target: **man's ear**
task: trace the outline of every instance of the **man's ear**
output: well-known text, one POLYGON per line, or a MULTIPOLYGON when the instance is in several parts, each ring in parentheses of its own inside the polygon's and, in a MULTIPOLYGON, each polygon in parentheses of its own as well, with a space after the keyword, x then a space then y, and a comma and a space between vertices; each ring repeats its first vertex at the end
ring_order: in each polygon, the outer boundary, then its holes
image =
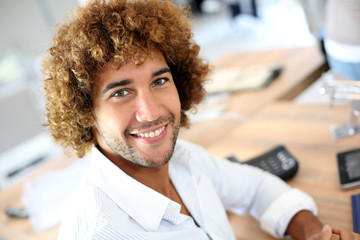
POLYGON ((92 119, 89 125, 93 127, 97 127, 97 119, 96 115, 94 111, 94 109, 92 109, 92 119))
POLYGON ((92 121, 89 125, 91 126, 93 134, 95 139, 97 139, 97 137, 100 133, 99 128, 97 123, 97 119, 96 115, 94 111, 92 111, 92 115, 93 115, 92 121))
POLYGON ((101 137, 101 132, 100 127, 98 123, 99 122, 96 115, 94 111, 92 111, 93 117, 93 119, 91 125, 95 139, 99 139, 97 138, 101 137))

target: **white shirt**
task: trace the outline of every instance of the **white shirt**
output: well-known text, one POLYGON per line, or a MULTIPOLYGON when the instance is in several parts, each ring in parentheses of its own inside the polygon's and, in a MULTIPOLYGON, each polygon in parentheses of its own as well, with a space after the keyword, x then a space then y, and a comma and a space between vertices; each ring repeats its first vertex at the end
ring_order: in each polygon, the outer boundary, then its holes
POLYGON ((329 55, 341 61, 353 63, 359 63, 360 61, 360 45, 352 45, 340 43, 333 40, 329 38, 325 38, 324 42, 326 51, 329 55))
POLYGON ((299 211, 304 209, 311 210, 316 214, 317 209, 311 197, 297 189, 293 189, 276 177, 254 167, 235 163, 212 156, 205 149, 190 143, 178 140, 174 153, 169 163, 169 174, 172 181, 192 217, 187 216, 180 213, 180 205, 137 181, 126 174, 105 157, 99 150, 93 148, 91 155, 91 163, 88 170, 76 191, 71 205, 61 225, 58 239, 62 240, 75 239, 155 239, 188 240, 212 239, 231 240, 236 239, 227 218, 226 210, 241 214, 249 213, 257 219, 264 230, 276 237, 282 237, 291 218, 299 211), (199 226, 195 224, 193 217, 199 226))

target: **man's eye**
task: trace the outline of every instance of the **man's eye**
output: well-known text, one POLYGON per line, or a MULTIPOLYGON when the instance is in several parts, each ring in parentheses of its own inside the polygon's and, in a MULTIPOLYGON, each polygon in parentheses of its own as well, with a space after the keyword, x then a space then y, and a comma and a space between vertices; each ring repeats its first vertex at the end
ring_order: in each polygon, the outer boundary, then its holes
POLYGON ((161 85, 165 84, 168 80, 169 79, 163 78, 158 78, 160 79, 156 79, 153 83, 154 86, 161 85))
POLYGON ((122 90, 118 90, 111 94, 111 97, 122 97, 128 95, 130 92, 129 91, 125 89, 120 89, 122 90))

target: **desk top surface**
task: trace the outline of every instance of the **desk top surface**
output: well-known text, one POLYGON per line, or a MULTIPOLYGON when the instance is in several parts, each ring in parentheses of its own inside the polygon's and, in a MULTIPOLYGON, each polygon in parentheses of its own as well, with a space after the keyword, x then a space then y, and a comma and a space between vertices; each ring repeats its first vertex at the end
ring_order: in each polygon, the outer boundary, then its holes
MULTIPOLYGON (((300 105, 290 102, 279 101, 271 104, 261 110, 248 121, 238 126, 229 134, 221 138, 215 143, 208 147, 209 151, 215 155, 222 157, 234 155, 241 160, 246 160, 259 155, 277 145, 282 144, 299 160, 299 169, 295 177, 288 182, 291 186, 296 187, 310 194, 318 205, 319 217, 324 223, 335 226, 352 229, 351 195, 360 193, 360 188, 345 191, 340 188, 337 170, 336 159, 336 153, 360 148, 360 134, 336 141, 332 139, 329 127, 333 125, 343 125, 347 122, 348 108, 345 104, 332 107, 325 105, 300 105)), ((230 215, 231 222, 238 239, 242 239, 245 235, 249 239, 274 239, 264 233, 256 230, 259 226, 251 217, 241 218, 234 215, 230 215)))
MULTIPOLYGON (((235 113, 245 119, 249 118, 259 110, 274 101, 280 99, 291 100, 298 94, 316 80, 327 67, 323 57, 315 45, 311 47, 272 50, 244 53, 235 53, 226 55, 215 62, 214 65, 217 69, 252 66, 257 65, 274 65, 281 66, 283 69, 280 75, 266 88, 255 91, 240 92, 232 94, 227 104, 227 112, 235 113)), ((184 139, 188 139, 202 146, 207 146, 217 140, 218 136, 224 135, 231 131, 234 127, 240 123, 239 120, 223 120, 224 126, 221 131, 217 131, 218 119, 214 121, 209 121, 196 124, 188 131, 182 131, 181 135, 184 139), (211 129, 212 133, 205 135, 200 133, 208 131, 211 129)))

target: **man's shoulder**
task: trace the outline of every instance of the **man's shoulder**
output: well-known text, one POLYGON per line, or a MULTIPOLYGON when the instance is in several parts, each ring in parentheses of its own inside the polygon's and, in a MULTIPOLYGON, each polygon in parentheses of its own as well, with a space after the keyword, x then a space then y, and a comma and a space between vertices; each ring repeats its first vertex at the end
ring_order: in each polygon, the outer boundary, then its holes
POLYGON ((85 181, 81 183, 73 196, 72 200, 66 215, 61 223, 58 240, 79 239, 93 239, 100 235, 104 239, 118 239, 125 234, 132 231, 138 231, 142 228, 120 207, 100 188, 91 184, 91 181, 85 181), (107 236, 112 236, 108 238, 107 236))
POLYGON ((96 226, 99 218, 103 213, 104 209, 104 205, 111 205, 111 201, 102 190, 95 186, 90 183, 84 179, 78 186, 70 200, 67 208, 61 223, 59 235, 59 239, 72 239, 68 236, 79 236, 79 239, 85 239, 89 236, 96 230, 96 226))

